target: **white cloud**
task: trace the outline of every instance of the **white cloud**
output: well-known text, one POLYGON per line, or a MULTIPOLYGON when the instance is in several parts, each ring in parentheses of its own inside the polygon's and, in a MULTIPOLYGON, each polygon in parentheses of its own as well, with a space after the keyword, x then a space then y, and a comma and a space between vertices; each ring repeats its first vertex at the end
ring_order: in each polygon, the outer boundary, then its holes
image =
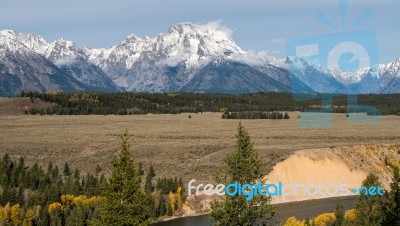
POLYGON ((230 56, 231 59, 237 61, 238 61, 251 65, 263 65, 267 63, 268 63, 270 57, 268 56, 266 52, 262 51, 257 52, 253 50, 250 50, 243 54, 234 54, 230 56))
POLYGON ((216 20, 218 21, 212 21, 207 23, 203 25, 197 25, 201 28, 203 28, 203 32, 225 37, 230 39, 232 36, 232 30, 228 27, 221 25, 221 20, 216 20))
POLYGON ((60 66, 70 65, 76 62, 76 57, 74 56, 67 56, 69 57, 64 57, 59 59, 54 62, 55 65, 60 66))

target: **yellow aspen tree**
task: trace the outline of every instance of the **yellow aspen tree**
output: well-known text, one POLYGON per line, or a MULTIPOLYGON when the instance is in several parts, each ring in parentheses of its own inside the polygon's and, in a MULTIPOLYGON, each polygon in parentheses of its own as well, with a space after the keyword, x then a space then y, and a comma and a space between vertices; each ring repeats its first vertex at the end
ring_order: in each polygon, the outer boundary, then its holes
POLYGON ((179 210, 181 210, 183 206, 182 197, 182 187, 179 186, 177 190, 177 201, 179 210))
POLYGON ((62 210, 62 205, 60 203, 56 202, 51 204, 50 204, 48 208, 48 211, 50 215, 51 213, 52 212, 57 209, 62 210))
POLYGON ((285 222, 283 226, 303 226, 305 225, 304 221, 300 221, 296 219, 298 218, 294 217, 289 217, 291 218, 288 218, 285 222))
POLYGON ((335 219, 335 215, 332 213, 326 213, 322 214, 316 217, 314 220, 316 226, 325 226, 331 221, 335 219))
POLYGON ((175 212, 175 195, 171 192, 170 191, 169 196, 170 203, 172 214, 175 212))
POLYGON ((84 200, 83 201, 83 205, 87 207, 94 207, 95 205, 101 198, 96 196, 91 196, 93 197, 87 198, 84 200))
POLYGON ((356 218, 356 213, 355 209, 350 209, 352 210, 347 211, 345 215, 346 220, 350 222, 354 222, 356 218))
POLYGON ((22 226, 31 226, 33 225, 32 221, 35 219, 35 215, 36 215, 34 210, 30 209, 28 209, 25 215, 25 216, 22 226))
POLYGON ((4 222, 3 221, 5 218, 6 217, 4 211, 4 207, 0 206, 0 222, 4 222))
POLYGON ((73 199, 73 204, 77 206, 82 206, 85 200, 86 200, 86 196, 81 195, 76 197, 73 199))
POLYGON ((11 207, 11 220, 13 224, 13 225, 18 226, 20 223, 20 205, 18 204, 16 204, 11 207))
POLYGON ((73 202, 74 198, 75 198, 74 195, 68 194, 64 195, 63 196, 62 194, 61 199, 62 204, 66 204, 68 202, 73 202))
POLYGON ((1 221, 5 222, 9 221, 10 217, 10 207, 8 203, 7 205, 1 208, 1 214, 0 212, 1 216, 0 217, 1 217, 1 221))

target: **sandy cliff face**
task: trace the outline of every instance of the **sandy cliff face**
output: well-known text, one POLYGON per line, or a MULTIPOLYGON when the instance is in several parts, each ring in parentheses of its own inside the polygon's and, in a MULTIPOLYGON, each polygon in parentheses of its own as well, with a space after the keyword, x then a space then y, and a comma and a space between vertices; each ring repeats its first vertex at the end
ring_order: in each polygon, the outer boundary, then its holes
POLYGON ((390 162, 400 162, 400 145, 359 145, 351 147, 345 147, 314 149, 297 151, 287 159, 277 164, 266 178, 269 183, 276 183, 280 182, 293 185, 299 184, 297 192, 292 192, 289 186, 286 191, 291 195, 284 197, 273 197, 273 203, 325 198, 350 195, 355 193, 351 190, 359 188, 369 172, 372 172, 378 175, 382 183, 383 187, 388 188, 391 180, 391 170, 386 164, 390 162), (307 186, 313 184, 321 186, 324 190, 322 192, 312 186, 308 189, 307 186), (304 192, 304 187, 300 185, 305 185, 307 189, 312 192, 304 192), (346 188, 340 191, 334 191, 342 188, 346 188))
MULTIPOLYGON (((359 188, 369 172, 375 173, 379 178, 384 188, 389 188, 392 174, 390 167, 385 164, 391 163, 400 164, 400 144, 381 144, 379 145, 361 145, 345 147, 339 147, 312 149, 297 151, 287 159, 274 166, 270 174, 265 176, 266 184, 282 182, 284 184, 298 184, 297 193, 283 197, 273 197, 272 203, 279 203, 341 196, 350 195, 354 195, 352 189, 359 188), (315 195, 305 195, 303 187, 299 184, 307 186, 311 184, 324 187, 323 195, 319 193, 315 195), (340 188, 347 188, 336 192, 333 185, 341 185, 345 184, 347 185, 340 188)), ((194 213, 207 212, 210 200, 216 197, 209 197, 202 195, 197 197, 188 196, 185 208, 186 215, 190 215, 194 213)), ((311 193, 317 189, 310 189, 311 193)))
POLYGON ((351 195, 355 195, 353 189, 358 189, 369 172, 375 173, 379 178, 384 188, 388 189, 391 179, 391 171, 389 166, 386 165, 392 162, 400 163, 400 145, 382 145, 360 145, 349 147, 341 147, 301 150, 296 152, 287 159, 279 163, 275 166, 270 174, 266 176, 266 180, 270 183, 276 183, 281 182, 284 184, 299 185, 297 190, 292 192, 291 187, 286 188, 289 195, 285 197, 273 197, 273 203, 277 203, 295 201, 333 197, 351 195), (322 187, 322 192, 313 186, 306 188, 312 184, 322 187), (300 185, 305 185, 305 188, 300 185))

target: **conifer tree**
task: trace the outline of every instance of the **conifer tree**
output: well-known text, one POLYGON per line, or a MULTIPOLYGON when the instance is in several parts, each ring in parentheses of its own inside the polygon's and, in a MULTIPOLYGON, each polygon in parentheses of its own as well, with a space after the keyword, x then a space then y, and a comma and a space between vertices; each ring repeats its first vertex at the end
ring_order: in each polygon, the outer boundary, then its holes
POLYGON ((342 226, 344 224, 345 220, 345 210, 343 205, 342 202, 339 202, 336 207, 335 210, 335 220, 333 222, 333 226, 342 226))
POLYGON ((160 216, 164 216, 167 212, 167 210, 165 200, 162 195, 161 193, 159 203, 159 214, 160 216))
MULTIPOLYGON (((362 191, 355 206, 355 210, 356 216, 355 222, 359 225, 380 225, 382 218, 382 197, 379 195, 372 196, 365 193, 365 191, 362 191)), ((367 175, 367 177, 362 184, 364 187, 369 188, 373 186, 378 187, 378 186, 382 187, 378 177, 375 174, 371 173, 367 175)))
POLYGON ((398 166, 391 166, 393 170, 393 176, 392 181, 390 185, 390 192, 385 193, 386 199, 383 208, 383 218, 382 225, 387 225, 400 226, 400 174, 400 170, 398 166))
MULTIPOLYGON (((270 203, 271 198, 267 196, 254 196, 252 200, 246 202, 246 196, 225 196, 224 201, 214 201, 211 205, 211 212, 210 216, 215 225, 235 225, 248 226, 253 225, 256 221, 260 220, 265 224, 273 217, 274 213, 270 203)), ((237 182, 241 184, 253 184, 263 180, 262 161, 257 152, 253 147, 253 144, 248 133, 240 123, 238 127, 236 146, 234 151, 227 155, 225 159, 226 167, 222 173, 216 178, 218 182, 228 184, 237 182)))
POLYGON ((141 176, 139 170, 139 166, 135 163, 133 158, 129 152, 129 145, 128 141, 129 137, 127 130, 121 137, 121 150, 113 157, 111 174, 109 180, 104 185, 102 193, 103 199, 100 204, 99 219, 96 219, 91 222, 94 225, 107 225, 111 226, 128 225, 147 225, 152 222, 150 204, 150 197, 144 193, 141 187, 141 176))
POLYGON ((98 163, 96 166, 95 172, 95 176, 98 177, 100 172, 102 171, 102 169, 98 163))
POLYGON ((66 178, 67 177, 70 175, 70 169, 68 163, 66 162, 64 166, 63 174, 66 178))
POLYGON ((153 166, 150 166, 149 172, 148 173, 146 177, 145 184, 145 192, 149 194, 153 192, 154 191, 154 187, 152 183, 152 180, 155 176, 155 174, 153 166))
POLYGON ((286 112, 284 116, 284 119, 290 119, 289 114, 286 112))

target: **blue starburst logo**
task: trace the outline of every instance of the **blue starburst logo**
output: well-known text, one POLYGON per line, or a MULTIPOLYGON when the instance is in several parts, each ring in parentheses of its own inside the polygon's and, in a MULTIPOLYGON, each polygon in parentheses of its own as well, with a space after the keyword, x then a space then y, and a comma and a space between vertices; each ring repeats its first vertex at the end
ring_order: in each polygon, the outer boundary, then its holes
MULTIPOLYGON (((355 76, 360 69, 369 68, 375 65, 379 64, 379 58, 376 34, 373 29, 359 30, 355 29, 367 20, 372 17, 372 11, 369 9, 365 10, 354 22, 348 23, 348 0, 339 0, 339 11, 341 20, 341 24, 336 24, 321 11, 316 12, 315 18, 330 28, 335 29, 334 33, 288 40, 287 44, 288 56, 301 58, 312 64, 317 69, 312 71, 299 69, 299 65, 294 63, 291 66, 291 70, 294 74, 296 78, 303 81, 308 79, 309 85, 318 92, 326 92, 324 85, 329 84, 334 78, 329 76, 329 73, 346 73, 355 76), (328 76, 328 77, 321 77, 322 73, 328 76)), ((299 124, 301 128, 332 128, 332 111, 333 113, 332 99, 334 95, 330 94, 322 96, 321 111, 312 111, 304 112, 300 115, 299 124)), ((372 106, 360 106, 357 102, 357 98, 353 96, 348 96, 348 113, 359 112, 374 112, 374 115, 380 115, 378 110, 372 106)), ((343 85, 336 87, 328 87, 330 93, 357 94, 357 85, 343 85)), ((349 123, 375 123, 380 121, 380 117, 363 117, 356 116, 347 118, 349 123)), ((309 98, 303 94, 299 95, 298 92, 302 88, 297 86, 297 82, 292 79, 292 86, 293 98, 296 100, 303 100, 309 98)), ((378 79, 374 82, 370 82, 368 89, 372 92, 380 93, 380 82, 378 79)), ((331 84, 341 84, 339 82, 331 84)))

